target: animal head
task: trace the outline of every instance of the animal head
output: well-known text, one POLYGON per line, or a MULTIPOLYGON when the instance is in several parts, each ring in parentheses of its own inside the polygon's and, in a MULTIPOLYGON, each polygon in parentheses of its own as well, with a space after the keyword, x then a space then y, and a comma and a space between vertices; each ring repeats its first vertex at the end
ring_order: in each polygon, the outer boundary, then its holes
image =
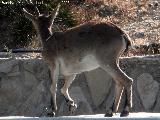
POLYGON ((36 15, 34 15, 30 12, 28 11, 24 8, 23 7, 23 11, 27 19, 28 18, 31 22, 32 20, 32 22, 34 26, 37 30, 43 30, 47 29, 51 30, 51 28, 55 19, 58 14, 60 8, 60 4, 57 4, 59 5, 55 8, 57 9, 55 9, 50 13, 52 14, 40 14, 40 13, 37 7, 36 8, 36 15))

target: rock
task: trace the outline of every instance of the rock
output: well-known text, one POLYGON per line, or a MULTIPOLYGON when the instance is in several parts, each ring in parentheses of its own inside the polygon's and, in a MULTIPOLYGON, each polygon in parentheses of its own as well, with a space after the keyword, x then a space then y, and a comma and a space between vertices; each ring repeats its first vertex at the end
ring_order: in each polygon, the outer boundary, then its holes
POLYGON ((148 73, 144 73, 140 75, 137 79, 137 87, 140 97, 142 101, 142 103, 147 111, 148 108, 148 110, 151 109, 154 104, 156 100, 157 94, 159 89, 159 85, 158 82, 154 81, 153 76, 148 73))
MULTIPOLYGON (((0 59, 0 116, 16 116, 14 115, 23 116, 46 116, 51 110, 51 95, 50 90, 51 81, 48 68, 46 64, 42 60, 36 59, 22 59, 12 59, 4 60, 0 59)), ((120 68, 125 71, 125 73, 134 79, 133 86, 133 105, 132 112, 160 112, 160 108, 159 104, 160 102, 159 87, 160 83, 159 81, 160 75, 159 71, 160 67, 158 67, 160 63, 160 54, 155 56, 151 56, 126 58, 120 59, 120 68)), ((75 101, 78 105, 78 107, 74 114, 74 115, 87 114, 94 114, 98 113, 100 114, 105 113, 106 108, 110 107, 114 100, 114 83, 112 79, 106 72, 101 69, 98 69, 78 75, 72 84, 69 90, 70 95, 75 101)), ((64 98, 60 93, 58 89, 57 91, 58 115, 69 115, 68 111, 68 107, 64 98)), ((122 104, 119 106, 121 111, 125 101, 126 100, 122 96, 122 104)), ((60 87, 57 87, 59 90, 62 85, 57 85, 60 87)), ((59 80, 60 83, 64 83, 63 82, 59 80)))
POLYGON ((95 105, 98 106, 103 102, 105 98, 109 91, 110 85, 111 87, 111 82, 112 78, 106 73, 108 72, 106 72, 101 69, 98 69, 88 72, 85 73, 89 88, 91 92, 92 98, 94 102, 95 105))
POLYGON ((145 37, 145 33, 143 32, 135 32, 137 33, 133 34, 134 37, 139 38, 144 38, 145 37))
POLYGON ((28 70, 24 69, 23 65, 27 62, 28 62, 27 60, 10 60, 0 64, 0 71, 6 72, 6 76, 0 76, 1 79, 0 84, 0 116, 13 115, 22 115, 27 116, 25 115, 32 116, 39 116, 46 115, 46 108, 49 109, 50 105, 50 99, 51 95, 49 89, 49 78, 38 80, 36 74, 36 73, 33 69, 37 69, 37 71, 43 71, 42 73, 48 74, 48 70, 44 64, 43 66, 44 63, 39 64, 38 62, 35 63, 42 67, 36 67, 32 64, 35 62, 29 61, 29 62, 28 67, 30 66, 32 72, 28 70), (34 67, 32 68, 31 67, 32 65, 34 67))
POLYGON ((77 103, 79 107, 79 109, 77 113, 77 114, 81 115, 79 114, 87 114, 85 113, 92 114, 93 113, 92 109, 90 105, 84 95, 80 87, 72 87, 70 90, 71 97, 75 100, 75 103, 77 103), (82 103, 83 106, 81 106, 82 103), (80 111, 81 109, 81 113, 80 111))
MULTIPOLYGON (((69 92, 71 97, 75 102, 78 106, 74 114, 74 115, 78 115, 87 114, 85 113, 89 114, 93 114, 92 108, 91 107, 87 100, 84 96, 82 91, 80 87, 72 87, 70 91, 69 92)), ((60 106, 59 114, 62 115, 69 115, 68 106, 66 104, 65 99, 60 106)))
POLYGON ((12 71, 14 67, 15 66, 19 63, 18 62, 17 60, 12 60, 8 61, 8 60, 4 62, 3 61, 3 65, 1 62, 0 67, 0 72, 3 73, 8 73, 12 71))
POLYGON ((29 92, 31 93, 27 96, 26 97, 26 98, 23 103, 19 106, 20 111, 18 113, 14 113, 18 115, 31 116, 46 116, 48 111, 46 110, 49 109, 50 105, 49 102, 50 104, 50 93, 46 87, 44 81, 42 81, 42 82, 37 85, 39 86, 35 86, 32 88, 32 92, 29 92))

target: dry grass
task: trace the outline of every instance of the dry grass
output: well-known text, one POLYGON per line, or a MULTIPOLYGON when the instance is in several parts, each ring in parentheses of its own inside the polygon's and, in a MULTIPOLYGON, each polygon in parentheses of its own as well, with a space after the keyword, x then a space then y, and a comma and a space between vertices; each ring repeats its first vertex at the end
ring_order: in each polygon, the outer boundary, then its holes
MULTIPOLYGON (((151 43, 155 43, 159 44, 160 42, 160 32, 158 32, 160 27, 160 23, 153 20, 152 17, 154 17, 154 11, 150 10, 153 11, 150 13, 148 12, 150 8, 149 9, 149 4, 151 0, 86 0, 84 4, 78 5, 69 3, 71 4, 65 5, 69 8, 72 15, 77 22, 77 25, 85 23, 91 21, 101 22, 105 22, 110 21, 123 28, 126 30, 131 37, 133 41, 133 45, 145 45, 151 43), (144 33, 144 37, 140 38, 136 38, 136 34, 137 32, 144 33), (100 14, 100 10, 102 10, 103 12, 104 7, 107 12, 108 16, 104 16, 100 14), (146 24, 152 25, 151 26, 147 26, 146 28, 146 24), (139 3, 135 1, 140 1, 140 3, 139 3), (146 22, 147 19, 150 22, 146 22)), ((36 38, 34 42, 33 40, 33 43, 31 43, 34 48, 38 48, 39 44, 36 38)), ((69 28, 64 28, 61 25, 59 29, 64 30, 68 29, 69 28)), ((135 52, 131 50, 130 54, 134 53, 139 54, 137 51, 135 52)), ((145 48, 144 50, 143 54, 145 52, 145 48)), ((158 14, 160 13, 159 11, 158 14)), ((137 50, 140 51, 142 50, 137 50)))
POLYGON ((27 48, 30 49, 39 49, 41 45, 40 41, 37 36, 36 36, 32 38, 32 43, 31 41, 27 48))
MULTIPOLYGON (((160 52, 160 46, 158 45, 160 42, 160 34, 159 29, 160 24, 159 22, 152 19, 156 16, 155 11, 159 11, 157 10, 150 8, 153 10, 150 10, 149 5, 149 4, 151 0, 140 0, 140 3, 134 2, 137 0, 86 0, 86 4, 83 6, 75 6, 71 7, 71 10, 73 15, 76 20, 78 20, 78 24, 80 24, 91 21, 101 22, 105 22, 110 21, 125 29, 126 31, 125 27, 127 27, 127 31, 130 36, 131 36, 132 40, 134 46, 140 46, 133 50, 130 50, 128 56, 138 55, 155 54, 159 54, 160 52), (105 7, 107 7, 108 12, 110 12, 108 16, 103 17, 98 14, 99 10, 105 7), (137 34, 141 34, 142 33, 145 35, 139 39, 137 34), (158 48, 153 47, 149 44, 157 44, 156 47, 158 48)), ((159 13, 160 15, 160 12, 158 12, 157 16, 159 13)))
POLYGON ((86 1, 85 5, 81 6, 74 6, 74 4, 71 8, 72 13, 74 17, 78 21, 78 25, 79 24, 90 21, 95 21, 99 22, 104 21, 112 21, 112 22, 121 26, 122 26, 128 23, 135 21, 137 18, 137 10, 140 9, 141 9, 141 13, 143 11, 144 15, 145 14, 147 3, 150 1, 148 0, 141 0, 141 3, 137 4, 139 3, 134 2, 134 0, 86 0, 86 1), (109 10, 111 13, 112 14, 107 17, 100 17, 98 14, 99 9, 103 7, 104 6, 108 6, 110 10, 109 10))

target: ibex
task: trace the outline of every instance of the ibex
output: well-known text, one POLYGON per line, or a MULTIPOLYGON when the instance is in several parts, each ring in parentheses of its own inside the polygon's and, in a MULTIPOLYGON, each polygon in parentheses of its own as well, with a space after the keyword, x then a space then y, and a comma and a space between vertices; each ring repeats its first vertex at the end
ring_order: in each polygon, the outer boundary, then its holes
POLYGON ((110 117, 118 110, 121 97, 124 90, 125 94, 125 103, 122 113, 121 111, 121 116, 127 116, 132 106, 132 86, 133 80, 129 77, 120 69, 119 64, 119 57, 131 44, 130 40, 127 34, 114 24, 110 23, 96 23, 92 22, 81 25, 68 30, 63 32, 59 32, 51 31, 52 25, 60 9, 60 5, 48 15, 38 13, 38 15, 34 15, 30 13, 25 9, 23 9, 26 17, 31 20, 39 36, 42 43, 43 49, 42 54, 43 58, 48 65, 50 69, 51 73, 52 82, 50 90, 52 94, 54 106, 55 113, 57 109, 56 98, 56 88, 59 75, 63 75, 65 81, 64 85, 61 90, 62 95, 63 94, 71 109, 76 107, 74 100, 69 96, 68 89, 75 78, 77 74, 79 74, 86 71, 90 71, 99 67, 101 68, 111 75, 116 84, 115 87, 116 90, 115 95, 115 99, 113 104, 107 111, 105 115, 110 117))

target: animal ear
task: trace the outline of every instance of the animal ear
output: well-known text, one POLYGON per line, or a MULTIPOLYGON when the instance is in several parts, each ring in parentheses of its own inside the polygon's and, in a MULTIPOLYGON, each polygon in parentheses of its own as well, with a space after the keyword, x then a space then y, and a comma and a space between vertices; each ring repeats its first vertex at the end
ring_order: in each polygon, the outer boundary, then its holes
POLYGON ((60 6, 60 2, 57 7, 51 12, 50 16, 49 16, 52 23, 53 25, 54 20, 57 16, 59 12, 61 4, 60 6))
POLYGON ((36 17, 32 14, 28 12, 24 7, 23 10, 23 11, 25 15, 25 17, 32 21, 35 21, 36 19, 36 17))

